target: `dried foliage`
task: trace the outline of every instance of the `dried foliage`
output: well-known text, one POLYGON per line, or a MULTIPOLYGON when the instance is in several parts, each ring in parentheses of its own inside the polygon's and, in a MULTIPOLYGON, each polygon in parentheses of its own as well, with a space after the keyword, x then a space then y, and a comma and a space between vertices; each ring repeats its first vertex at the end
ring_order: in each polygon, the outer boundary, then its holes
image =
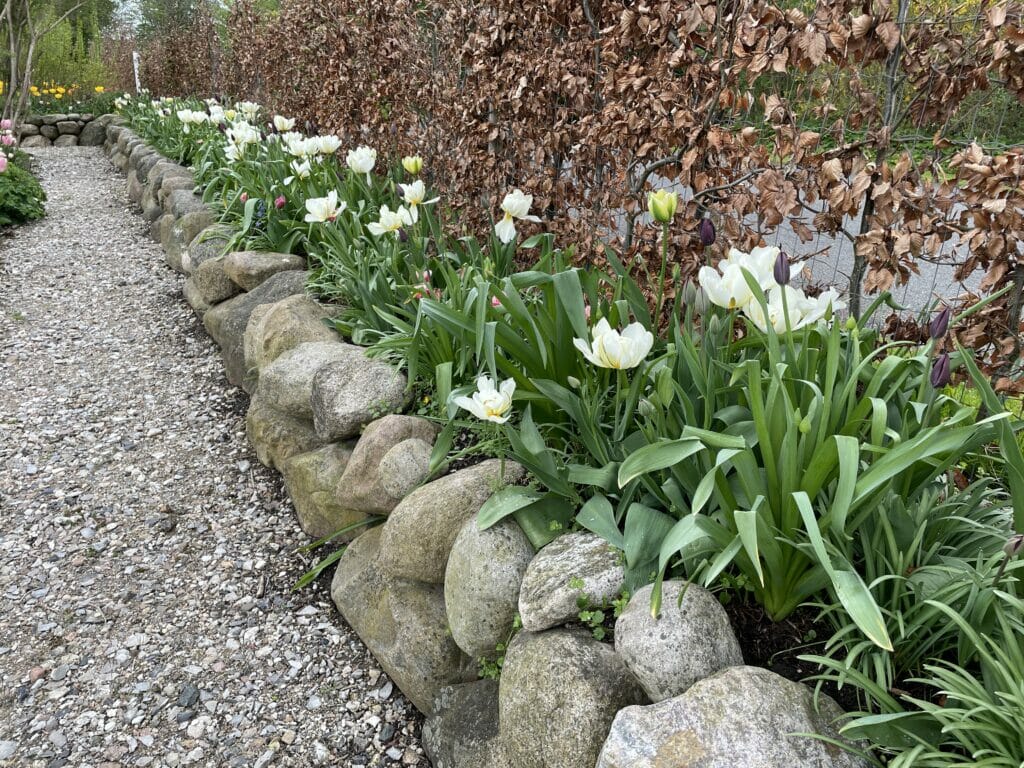
POLYGON ((923 260, 954 261, 958 280, 982 273, 980 289, 985 295, 1015 283, 1016 287, 960 329, 962 341, 989 349, 993 364, 1014 363, 1020 356, 1021 239, 1024 235, 1023 150, 971 144, 948 129, 965 99, 994 85, 1024 99, 1024 5, 981 0, 958 6, 919 1, 838 0, 780 5, 756 0, 648 0, 510 0, 472 1, 283 0, 278 12, 261 11, 254 0, 239 0, 224 27, 227 42, 223 65, 208 44, 213 32, 198 27, 167 43, 166 53, 147 52, 147 84, 156 92, 221 91, 241 94, 393 155, 416 152, 427 158, 433 182, 462 213, 466 227, 478 226, 507 186, 515 184, 534 194, 550 229, 579 241, 581 260, 600 260, 598 238, 612 238, 638 261, 655 253, 657 232, 642 219, 642 197, 652 183, 677 182, 691 191, 673 230, 673 257, 685 277, 708 258, 696 235, 700 216, 710 210, 721 235, 711 255, 725 243, 747 248, 787 227, 811 250, 818 234, 847 239, 855 250, 851 303, 856 310, 862 294, 889 289, 906 281, 923 260))

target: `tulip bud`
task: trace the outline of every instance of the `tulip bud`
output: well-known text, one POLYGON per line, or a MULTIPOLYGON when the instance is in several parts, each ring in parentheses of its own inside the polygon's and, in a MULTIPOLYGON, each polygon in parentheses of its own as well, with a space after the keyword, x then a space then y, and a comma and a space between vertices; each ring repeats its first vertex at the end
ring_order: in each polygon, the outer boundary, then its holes
POLYGON ((697 289, 695 285, 692 281, 688 281, 683 288, 683 300, 685 304, 690 305, 694 304, 697 298, 697 289))
POLYGON ((412 156, 407 156, 402 158, 402 165, 406 172, 414 176, 419 174, 422 168, 423 162, 421 157, 417 155, 412 156))
POLYGON ((249 196, 248 196, 247 192, 242 192, 240 196, 240 201, 244 203, 247 202, 249 196))
POLYGON ((275 207, 279 210, 285 206, 286 202, 286 198, 282 195, 277 197, 274 202, 275 207))
POLYGON ((407 243, 409 238, 408 234, 404 228, 399 228, 397 231, 398 240, 403 243, 407 243))
POLYGON ((227 124, 223 121, 217 124, 217 129, 221 134, 226 133, 227 129, 227 124))
POLYGON ((780 250, 775 263, 773 272, 775 281, 779 286, 787 285, 791 278, 791 272, 788 258, 784 251, 780 250))
POLYGON ((404 187, 400 184, 396 184, 395 187, 396 193, 399 197, 404 198, 405 196, 404 187))
POLYGON ((857 320, 851 316, 847 318, 846 325, 846 331, 853 331, 857 326, 857 320))
POLYGON ((705 212, 704 216, 699 226, 699 235, 701 243, 705 247, 709 247, 714 244, 716 237, 716 231, 709 212, 705 212))
POLYGON ((931 322, 929 327, 930 335, 933 340, 937 340, 942 338, 946 335, 951 317, 951 308, 946 305, 941 311, 931 322))
POLYGON ((944 352, 936 358, 931 371, 930 380, 932 386, 936 389, 942 388, 949 383, 951 376, 949 354, 944 352))
POLYGON ((653 219, 658 222, 664 224, 670 223, 675 214, 678 203, 678 194, 674 192, 671 193, 664 189, 660 189, 654 192, 648 194, 648 209, 653 219))
POLYGON ((1009 538, 1003 548, 1003 552, 1009 557, 1016 557, 1024 547, 1024 534, 1015 534, 1009 538))
POLYGON ((574 389, 579 389, 581 385, 580 380, 570 375, 567 379, 567 383, 574 389))

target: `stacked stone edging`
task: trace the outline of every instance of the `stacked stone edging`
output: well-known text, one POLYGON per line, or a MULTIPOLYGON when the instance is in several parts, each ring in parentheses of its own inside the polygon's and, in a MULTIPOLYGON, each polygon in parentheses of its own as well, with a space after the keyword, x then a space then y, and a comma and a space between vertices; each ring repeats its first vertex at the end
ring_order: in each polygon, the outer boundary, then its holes
POLYGON ((306 264, 296 255, 232 251, 233 233, 197 195, 191 171, 160 156, 119 119, 106 116, 104 146, 113 163, 128 176, 128 196, 141 209, 172 268, 186 275, 184 294, 222 350, 228 379, 252 395, 246 419, 247 433, 261 462, 281 472, 304 532, 316 539, 375 515, 385 518, 377 527, 354 530, 339 539, 351 541, 336 570, 330 591, 338 608, 403 694, 427 716, 422 741, 436 768, 788 768, 861 768, 868 763, 826 741, 793 735, 816 732, 837 741, 833 720, 840 711, 826 696, 817 712, 810 689, 763 669, 743 666, 739 646, 724 610, 713 595, 698 586, 666 581, 661 619, 650 617, 650 587, 636 593, 614 625, 614 645, 597 640, 577 619, 581 603, 605 606, 621 594, 625 575, 619 553, 591 532, 567 533, 538 553, 512 518, 481 532, 475 523, 479 509, 499 487, 526 478, 520 465, 492 459, 431 480, 430 458, 438 427, 427 419, 401 414, 408 404, 405 376, 339 337, 327 322, 335 310, 305 295, 306 264), (478 679, 479 660, 503 665, 500 680, 478 679), (512 631, 517 614, 524 630, 512 631))
POLYGON ((115 119, 114 115, 95 116, 91 114, 59 114, 29 115, 22 119, 17 128, 16 133, 22 147, 27 148, 58 146, 100 146, 105 142, 107 125, 115 119))

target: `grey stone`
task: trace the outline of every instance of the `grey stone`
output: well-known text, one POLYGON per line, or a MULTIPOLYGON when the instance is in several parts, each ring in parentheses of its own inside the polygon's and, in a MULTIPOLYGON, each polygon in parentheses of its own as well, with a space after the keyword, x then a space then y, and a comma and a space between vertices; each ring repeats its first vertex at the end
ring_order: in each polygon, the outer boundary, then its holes
POLYGON ((202 231, 213 223, 213 215, 207 208, 203 208, 185 214, 176 219, 169 231, 166 239, 162 242, 165 252, 166 261, 175 271, 184 272, 183 259, 192 240, 202 231))
POLYGON ((620 658, 610 647, 597 641, 586 631, 560 628, 540 633, 520 632, 511 642, 506 655, 499 687, 499 717, 501 738, 512 764, 519 768, 591 768, 595 764, 615 714, 623 707, 646 702, 645 695, 620 658))
POLYGON ((304 269, 306 265, 305 260, 300 256, 284 253, 253 251, 238 251, 227 254, 225 258, 225 270, 229 277, 234 281, 244 290, 252 290, 272 275, 283 271, 304 269))
POLYGON ((27 149, 41 147, 47 147, 51 146, 51 140, 41 135, 33 135, 25 138, 21 143, 21 147, 27 149))
MULTIPOLYGON (((210 217, 208 223, 194 232, 193 237, 203 228, 213 221, 212 213, 200 197, 185 189, 174 189, 167 198, 168 204, 164 205, 166 211, 170 205, 170 212, 179 218, 191 213, 206 212, 210 217)), ((165 181, 161 186, 161 195, 169 182, 165 181)), ((191 241, 191 236, 186 244, 191 241)))
POLYGON ((682 694, 694 683, 730 666, 741 665, 744 659, 725 610, 715 596, 701 586, 673 580, 664 582, 660 614, 656 620, 651 614, 652 585, 647 585, 636 592, 615 624, 615 648, 653 701, 657 702, 682 694))
POLYGON ((19 125, 17 135, 21 138, 32 136, 40 135, 39 127, 31 123, 24 122, 19 125))
POLYGON ((206 261, 223 256, 235 232, 232 226, 225 224, 213 224, 200 231, 189 244, 187 250, 182 256, 182 267, 186 274, 190 274, 206 261))
POLYGON ((106 124, 101 122, 102 118, 85 125, 80 134, 80 145, 85 146, 98 146, 103 143, 106 135, 106 124))
POLYGON ((312 421, 311 398, 314 378, 318 371, 329 363, 354 357, 362 358, 363 352, 361 348, 337 342, 307 342, 283 353, 260 371, 256 392, 267 404, 290 415, 312 421))
MULTIPOLYGON (((280 469, 302 530, 313 539, 320 539, 367 518, 366 513, 352 509, 344 503, 344 497, 335 494, 335 488, 349 461, 353 446, 349 443, 330 444, 314 451, 291 456, 283 462, 280 469)), ((352 539, 364 531, 362 527, 335 538, 334 543, 341 543, 352 539)))
POLYGON ((401 410, 408 401, 407 382, 405 375, 385 362, 364 357, 363 359, 338 361, 322 368, 314 380, 312 404, 316 428, 323 437, 330 440, 346 439, 357 435, 362 427, 374 419, 386 414, 401 410))
POLYGON ((174 216, 170 214, 164 214, 151 223, 150 232, 151 238, 157 242, 164 242, 165 238, 169 237, 169 233, 174 224, 175 220, 174 216))
POLYGON ((280 412, 266 404, 258 397, 253 397, 246 415, 246 434, 255 449, 259 461, 266 466, 279 470, 288 458, 320 448, 324 443, 316 434, 309 423, 280 412))
POLYGON ((381 486, 385 494, 395 500, 400 500, 412 492, 426 480, 430 473, 430 461, 432 453, 431 443, 419 438, 413 437, 397 444, 385 453, 379 463, 378 473, 381 486))
POLYGON ((130 169, 127 175, 127 194, 129 199, 137 205, 141 204, 142 199, 144 192, 144 187, 142 183, 139 179, 136 170, 130 169))
POLYGON ((44 126, 56 126, 58 121, 64 120, 65 116, 62 114, 49 114, 47 115, 43 115, 41 119, 44 126))
POLYGON ((43 123, 43 119, 42 115, 28 115, 23 118, 23 122, 27 124, 31 124, 37 126, 41 126, 43 123))
POLYGON ((190 176, 181 175, 174 171, 168 170, 160 175, 154 185, 155 198, 165 212, 174 214, 175 216, 182 215, 175 208, 171 198, 175 193, 179 193, 179 209, 186 209, 197 210, 201 201, 194 193, 195 186, 194 181, 190 176))
POLYGON ((524 628, 530 631, 538 631, 576 620, 579 612, 579 599, 583 597, 595 605, 618 597, 623 586, 624 572, 620 554, 602 538, 589 532, 577 532, 560 536, 539 551, 527 570, 519 597, 519 610, 524 628), (582 587, 573 586, 582 582, 582 587))
POLYGON ((227 277, 222 268, 222 261, 219 257, 202 262, 192 273, 185 282, 184 289, 185 298, 192 307, 201 313, 205 313, 209 308, 238 294, 240 290, 236 284, 227 277))
POLYGON ((443 688, 435 699, 432 712, 423 725, 422 734, 423 747, 434 768, 513 768, 506 759, 499 740, 498 715, 498 681, 483 679, 472 682, 443 688))
POLYGON ((260 371, 284 352, 303 343, 312 342, 341 341, 341 337, 324 322, 330 316, 330 310, 307 295, 294 295, 268 306, 265 312, 254 313, 247 326, 244 338, 244 354, 246 366, 251 370, 260 371))
POLYGON ((80 130, 80 129, 76 122, 69 120, 61 120, 56 123, 56 127, 60 135, 72 135, 77 136, 80 130))
POLYGON ((154 151, 146 144, 139 143, 133 147, 129 155, 129 167, 134 169, 138 167, 138 165, 142 158, 152 155, 154 151))
POLYGON ((447 630, 443 593, 440 586, 385 578, 378 561, 383 533, 379 526, 361 535, 348 547, 340 560, 332 583, 331 594, 338 609, 371 651, 393 682, 420 711, 428 713, 438 692, 446 686, 475 679, 475 665, 456 645, 447 630))
POLYGON ((623 709, 616 717, 597 764, 598 768, 774 768, 866 768, 870 763, 822 740, 796 734, 815 733, 837 740, 840 736, 831 724, 842 712, 828 696, 819 696, 820 714, 814 710, 814 693, 804 685, 787 680, 763 668, 737 666, 722 671, 693 685, 686 693, 650 706, 634 706, 623 709))
POLYGON ((445 604, 452 636, 458 646, 472 658, 495 658, 497 644, 506 642, 512 630, 523 576, 534 555, 533 546, 518 524, 513 519, 505 519, 485 530, 480 531, 476 519, 471 518, 465 522, 452 547, 447 564, 444 582, 445 604))
POLYGON ((40 127, 40 134, 45 137, 51 140, 56 139, 59 134, 59 132, 55 125, 49 124, 45 124, 40 127))
POLYGON ((148 176, 153 167, 163 158, 153 150, 147 154, 143 155, 138 161, 135 168, 139 179, 143 182, 148 182, 148 176))
POLYGON ((255 382, 255 377, 247 377, 243 350, 243 339, 250 316, 255 308, 262 304, 273 304, 288 296, 304 292, 308 273, 300 271, 278 273, 251 292, 245 293, 223 302, 209 310, 203 318, 204 326, 221 348, 229 381, 239 386, 245 386, 247 378, 250 388, 255 382))
POLYGON ((437 584, 442 584, 452 545, 465 522, 473 518, 487 499, 503 484, 519 481, 526 473, 517 463, 489 460, 458 471, 422 486, 404 499, 396 506, 383 526, 380 568, 390 576, 437 584))
POLYGON ((53 140, 53 145, 56 147, 73 147, 78 145, 78 137, 74 135, 70 135, 62 134, 53 140))
POLYGON ((354 508, 377 514, 389 514, 406 494, 399 495, 390 493, 385 489, 381 465, 385 456, 398 445, 411 439, 433 442, 438 430, 437 426, 421 417, 393 414, 375 420, 367 424, 358 442, 351 462, 337 489, 338 494, 346 497, 346 502, 354 508))

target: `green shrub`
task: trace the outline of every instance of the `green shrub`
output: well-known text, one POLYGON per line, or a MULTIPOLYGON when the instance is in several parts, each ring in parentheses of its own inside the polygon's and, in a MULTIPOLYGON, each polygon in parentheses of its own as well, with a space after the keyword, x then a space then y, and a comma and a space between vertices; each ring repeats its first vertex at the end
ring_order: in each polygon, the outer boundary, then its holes
POLYGON ((44 191, 34 176, 16 161, 8 164, 6 171, 0 174, 0 227, 7 227, 17 225, 40 218, 45 214, 43 202, 46 198, 44 191))

